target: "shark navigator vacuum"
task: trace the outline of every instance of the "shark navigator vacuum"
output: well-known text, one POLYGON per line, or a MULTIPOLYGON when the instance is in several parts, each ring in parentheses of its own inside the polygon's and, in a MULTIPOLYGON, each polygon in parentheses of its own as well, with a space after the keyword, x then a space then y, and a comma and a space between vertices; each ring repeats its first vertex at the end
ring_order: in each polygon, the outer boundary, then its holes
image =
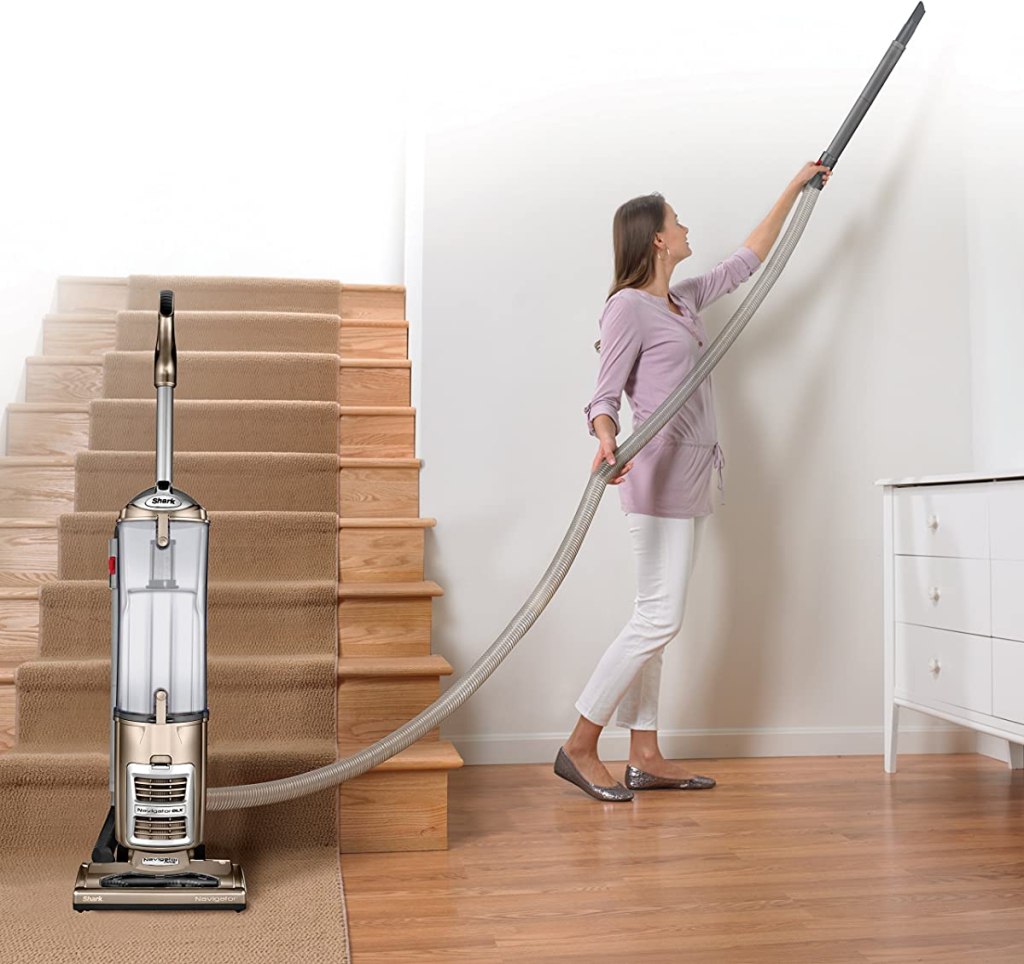
POLYGON ((242 868, 228 860, 206 859, 203 840, 206 805, 207 725, 206 628, 209 514, 193 499, 172 485, 173 392, 176 382, 173 291, 160 292, 154 379, 156 390, 156 485, 136 495, 120 512, 110 544, 109 582, 112 593, 112 625, 110 781, 111 806, 89 862, 80 865, 72 903, 77 911, 97 909, 246 909, 246 889, 242 868))

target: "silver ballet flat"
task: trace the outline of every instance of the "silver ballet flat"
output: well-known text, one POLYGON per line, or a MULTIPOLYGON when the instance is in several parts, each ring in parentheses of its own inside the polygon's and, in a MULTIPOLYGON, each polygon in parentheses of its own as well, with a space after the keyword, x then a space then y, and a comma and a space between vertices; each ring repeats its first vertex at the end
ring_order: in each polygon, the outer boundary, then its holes
POLYGON ((561 747, 554 763, 554 773, 560 777, 575 785, 594 798, 607 802, 627 802, 633 799, 634 795, 632 791, 618 783, 613 786, 607 787, 598 786, 585 779, 561 747))
POLYGON ((625 772, 625 786, 633 790, 666 789, 695 790, 710 789, 716 785, 716 781, 711 777, 696 775, 681 780, 659 777, 639 769, 631 765, 627 765, 625 772))

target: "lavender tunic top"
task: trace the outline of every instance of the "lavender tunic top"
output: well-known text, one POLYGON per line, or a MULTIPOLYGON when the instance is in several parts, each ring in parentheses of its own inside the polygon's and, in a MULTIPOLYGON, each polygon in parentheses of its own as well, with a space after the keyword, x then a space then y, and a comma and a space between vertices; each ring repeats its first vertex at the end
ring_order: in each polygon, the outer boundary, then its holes
MULTIPOLYGON (((750 248, 744 246, 705 274, 686 279, 670 288, 668 293, 683 315, 675 314, 664 298, 633 288, 624 288, 608 299, 599 322, 601 335, 600 367, 594 397, 584 409, 590 434, 596 436, 592 421, 601 414, 613 418, 617 436, 620 430, 618 414, 623 390, 630 402, 634 431, 681 382, 707 348, 708 340, 700 315, 701 310, 748 279, 762 262, 750 248)), ((684 405, 635 458, 633 467, 618 487, 624 512, 676 518, 694 518, 712 513, 711 472, 717 468, 721 490, 724 459, 718 442, 711 379, 709 375, 684 405)))

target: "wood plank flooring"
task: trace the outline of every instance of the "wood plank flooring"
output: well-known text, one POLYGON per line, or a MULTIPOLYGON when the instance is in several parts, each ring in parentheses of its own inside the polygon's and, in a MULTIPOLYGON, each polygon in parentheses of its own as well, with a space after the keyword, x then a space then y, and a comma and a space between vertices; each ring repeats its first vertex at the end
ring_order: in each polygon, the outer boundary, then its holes
MULTIPOLYGON (((981 755, 900 756, 898 774, 884 774, 881 756, 702 760, 687 765, 719 781, 710 792, 645 791, 626 804, 602 804, 554 776, 549 765, 468 766, 449 777, 449 851, 353 855, 342 858, 354 964, 437 962, 713 962, 717 964, 872 962, 1024 962, 1024 773, 981 755)), ((609 767, 621 777, 622 764, 609 767)))

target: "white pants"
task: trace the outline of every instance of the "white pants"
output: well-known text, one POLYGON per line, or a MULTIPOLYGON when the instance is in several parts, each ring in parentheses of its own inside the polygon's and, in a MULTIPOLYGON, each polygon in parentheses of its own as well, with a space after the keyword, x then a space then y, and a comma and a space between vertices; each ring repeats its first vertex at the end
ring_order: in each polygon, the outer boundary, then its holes
POLYGON ((706 517, 682 519, 626 513, 636 560, 637 588, 634 611, 629 621, 605 652, 576 704, 581 715, 600 726, 607 726, 617 705, 617 725, 631 729, 656 730, 663 649, 678 633, 682 624, 688 586, 706 517))

